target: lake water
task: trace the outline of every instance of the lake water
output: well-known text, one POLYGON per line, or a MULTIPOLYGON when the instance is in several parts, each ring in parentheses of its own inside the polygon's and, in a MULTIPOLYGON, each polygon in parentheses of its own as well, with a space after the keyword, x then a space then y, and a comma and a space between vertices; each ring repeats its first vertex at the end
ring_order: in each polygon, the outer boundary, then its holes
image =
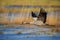
POLYGON ((39 28, 39 27, 37 27, 36 25, 32 25, 32 28, 26 28, 26 27, 24 27, 25 25, 21 27, 16 27, 16 28, 5 28, 4 25, 0 25, 0 32, 3 32, 3 34, 0 34, 0 40, 60 40, 60 34, 52 35, 50 37, 48 34, 45 34, 43 32, 39 32, 40 30, 42 30, 42 29, 48 32, 48 30, 51 30, 47 28, 39 28), (17 32, 22 32, 19 34, 17 32), (39 33, 38 32, 39 32, 39 33), (36 34, 37 33, 37 34, 36 34), (40 34, 39 33, 40 33, 40 34))

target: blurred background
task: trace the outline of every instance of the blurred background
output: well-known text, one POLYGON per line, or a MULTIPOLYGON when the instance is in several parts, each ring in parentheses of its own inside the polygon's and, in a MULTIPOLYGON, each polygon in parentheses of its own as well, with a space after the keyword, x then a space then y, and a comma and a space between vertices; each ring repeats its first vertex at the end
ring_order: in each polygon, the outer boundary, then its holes
POLYGON ((22 24, 23 22, 27 22, 28 23, 34 21, 31 15, 31 13, 32 11, 38 15, 40 11, 40 8, 44 8, 45 9, 47 13, 47 17, 46 24, 53 25, 60 25, 60 0, 0 0, 0 24, 11 24, 9 23, 14 24, 22 24))

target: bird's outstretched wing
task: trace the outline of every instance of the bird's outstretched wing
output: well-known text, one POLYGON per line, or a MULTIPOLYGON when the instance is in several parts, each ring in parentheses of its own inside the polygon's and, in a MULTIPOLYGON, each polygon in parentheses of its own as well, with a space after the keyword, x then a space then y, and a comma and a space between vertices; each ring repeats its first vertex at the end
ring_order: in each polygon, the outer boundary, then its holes
POLYGON ((37 17, 37 15, 36 14, 32 12, 32 14, 31 12, 32 17, 37 17))

